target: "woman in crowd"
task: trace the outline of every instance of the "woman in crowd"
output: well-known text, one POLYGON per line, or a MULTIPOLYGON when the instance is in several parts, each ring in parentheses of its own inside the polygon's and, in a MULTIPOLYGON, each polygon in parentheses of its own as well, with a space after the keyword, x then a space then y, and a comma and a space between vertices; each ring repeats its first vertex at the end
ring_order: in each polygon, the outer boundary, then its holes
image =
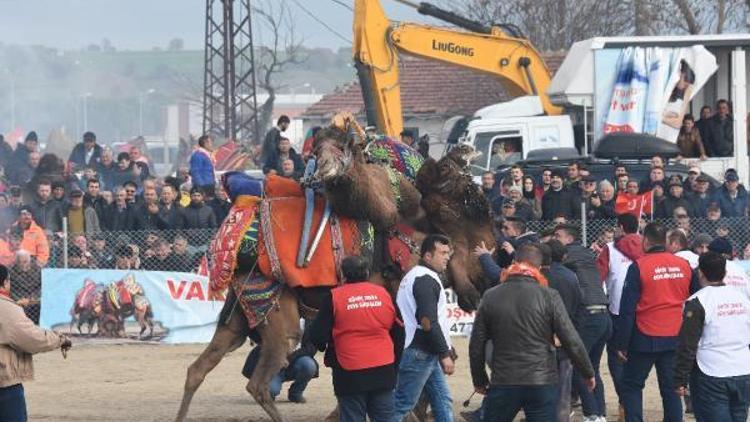
POLYGON ((520 202, 524 203, 532 209, 534 218, 536 219, 540 219, 542 214, 541 201, 542 191, 537 186, 532 176, 523 176, 522 183, 523 184, 522 191, 523 197, 520 202))

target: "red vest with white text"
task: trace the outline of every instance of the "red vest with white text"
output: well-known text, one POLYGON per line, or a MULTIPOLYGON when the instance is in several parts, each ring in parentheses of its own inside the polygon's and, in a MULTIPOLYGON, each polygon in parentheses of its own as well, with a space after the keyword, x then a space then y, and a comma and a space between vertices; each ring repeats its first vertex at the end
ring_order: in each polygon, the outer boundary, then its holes
POLYGON ((690 286, 692 274, 689 262, 668 252, 658 252, 644 255, 636 261, 640 272, 641 290, 641 295, 636 308, 636 323, 640 332, 649 336, 664 337, 677 336, 681 327, 683 304, 690 295, 690 286))
POLYGON ((334 320, 333 329, 333 340, 337 360, 342 368, 349 371, 378 367, 394 363, 395 359, 393 343, 389 333, 391 328, 396 320, 396 313, 390 296, 384 288, 368 282, 358 282, 345 284, 332 290, 332 299, 334 320))

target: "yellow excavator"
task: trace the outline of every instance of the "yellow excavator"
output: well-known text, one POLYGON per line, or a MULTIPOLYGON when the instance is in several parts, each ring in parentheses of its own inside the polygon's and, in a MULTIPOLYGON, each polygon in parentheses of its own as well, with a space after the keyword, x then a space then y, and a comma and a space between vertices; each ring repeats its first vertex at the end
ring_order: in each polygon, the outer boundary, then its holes
POLYGON ((437 18, 463 29, 446 28, 412 23, 392 23, 385 14, 379 0, 355 0, 354 15, 354 39, 353 46, 354 60, 365 103, 368 123, 377 127, 378 132, 397 138, 403 128, 403 122, 400 93, 398 56, 400 52, 433 60, 437 60, 495 75, 500 79, 510 96, 532 95, 539 96, 545 113, 549 115, 560 115, 563 109, 553 105, 546 94, 551 79, 549 71, 541 55, 515 26, 506 24, 487 26, 424 2, 416 3, 409 0, 395 0, 416 9, 421 14, 437 18))

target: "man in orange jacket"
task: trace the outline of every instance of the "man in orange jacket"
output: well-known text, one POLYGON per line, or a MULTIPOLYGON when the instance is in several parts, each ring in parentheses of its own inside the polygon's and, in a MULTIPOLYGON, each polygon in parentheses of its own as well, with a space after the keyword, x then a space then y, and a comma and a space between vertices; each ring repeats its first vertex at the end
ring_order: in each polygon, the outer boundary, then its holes
POLYGON ((39 267, 43 267, 47 264, 50 255, 49 248, 49 244, 46 236, 42 228, 36 224, 33 218, 32 210, 29 206, 25 205, 19 209, 19 217, 16 223, 11 227, 11 231, 15 230, 22 233, 23 239, 21 243, 21 248, 29 252, 36 260, 39 267))

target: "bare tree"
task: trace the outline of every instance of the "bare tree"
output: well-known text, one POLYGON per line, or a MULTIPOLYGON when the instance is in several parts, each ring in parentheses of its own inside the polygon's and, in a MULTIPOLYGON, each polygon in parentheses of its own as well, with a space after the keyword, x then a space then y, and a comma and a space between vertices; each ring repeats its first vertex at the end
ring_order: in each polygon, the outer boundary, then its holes
POLYGON ((579 0, 441 0, 444 6, 468 17, 487 23, 510 23, 519 27, 527 38, 541 51, 567 49, 575 41, 598 36, 631 35, 649 35, 683 33, 694 34, 734 31, 747 31, 750 14, 750 0, 579 0))
POLYGON ((596 36, 616 35, 629 32, 632 24, 629 14, 629 4, 620 0, 518 0, 514 1, 504 0, 444 0, 443 5, 461 14, 487 24, 509 23, 517 26, 539 51, 549 51, 567 49, 575 41, 596 36))
MULTIPOLYGON (((271 125, 272 115, 277 92, 286 86, 283 82, 278 80, 278 76, 288 65, 299 64, 306 60, 302 43, 297 37, 294 30, 294 24, 292 15, 285 0, 266 0, 262 2, 256 2, 253 11, 256 17, 256 22, 263 26, 272 37, 263 45, 256 45, 260 55, 256 59, 256 74, 258 87, 267 92, 268 96, 259 109, 259 126, 263 132, 271 125)), ((263 28, 255 28, 256 33, 263 28)), ((256 143, 262 140, 257 138, 256 143)))

